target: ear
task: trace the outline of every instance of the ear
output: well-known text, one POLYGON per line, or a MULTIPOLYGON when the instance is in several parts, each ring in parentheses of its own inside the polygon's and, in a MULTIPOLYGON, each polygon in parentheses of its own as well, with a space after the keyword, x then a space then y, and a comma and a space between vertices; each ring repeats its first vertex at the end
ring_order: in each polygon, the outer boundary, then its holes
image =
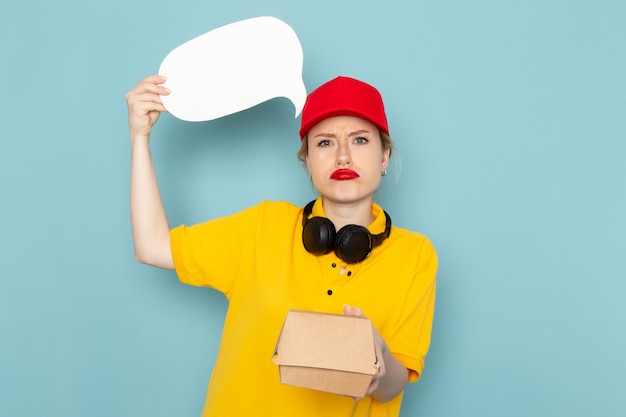
POLYGON ((305 169, 306 169, 309 181, 313 182, 312 181, 312 176, 309 169, 308 168, 308 156, 305 157, 304 165, 305 169))
POLYGON ((382 169, 385 170, 386 170, 389 163, 391 151, 392 150, 388 147, 386 147, 383 151, 382 165, 382 169))

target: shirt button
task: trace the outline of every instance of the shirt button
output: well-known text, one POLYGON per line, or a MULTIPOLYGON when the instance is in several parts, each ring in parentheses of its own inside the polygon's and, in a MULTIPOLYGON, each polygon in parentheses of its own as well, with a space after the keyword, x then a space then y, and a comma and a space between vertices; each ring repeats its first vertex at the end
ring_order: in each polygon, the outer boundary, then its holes
POLYGON ((327 293, 329 296, 333 294, 333 292, 330 288, 327 292, 327 293))
POLYGON ((347 273, 347 276, 351 276, 352 274, 351 270, 350 272, 349 270, 347 273))
POLYGON ((332 265, 332 268, 335 268, 337 266, 336 263, 332 263, 331 267, 332 265))

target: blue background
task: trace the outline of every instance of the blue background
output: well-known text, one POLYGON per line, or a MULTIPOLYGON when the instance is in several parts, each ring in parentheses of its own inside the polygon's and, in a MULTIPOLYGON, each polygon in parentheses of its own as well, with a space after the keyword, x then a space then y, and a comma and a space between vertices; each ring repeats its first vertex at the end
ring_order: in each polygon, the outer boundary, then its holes
MULTIPOLYGON (((124 94, 142 77, 156 72, 164 56, 178 45, 218 26, 251 17, 271 14, 293 26, 304 49, 304 80, 308 90, 337 75, 350 75, 374 83, 384 95, 396 148, 395 160, 377 197, 398 225, 423 232, 435 242, 440 258, 438 298, 431 349, 422 381, 408 386, 402 416, 626 416, 626 191, 626 1, 487 1, 264 1, 106 1, 37 0, 5 3, 0 13, 0 119, 0 211, 2 218, 0 253, 0 416, 199 416, 227 305, 221 293, 180 285, 173 273, 139 265, 133 257, 128 208, 130 150, 124 94)), ((303 204, 315 195, 296 157, 298 123, 289 100, 279 98, 214 122, 186 123, 164 114, 153 135, 153 152, 170 224, 192 223, 235 211, 264 199, 281 199, 303 204)))

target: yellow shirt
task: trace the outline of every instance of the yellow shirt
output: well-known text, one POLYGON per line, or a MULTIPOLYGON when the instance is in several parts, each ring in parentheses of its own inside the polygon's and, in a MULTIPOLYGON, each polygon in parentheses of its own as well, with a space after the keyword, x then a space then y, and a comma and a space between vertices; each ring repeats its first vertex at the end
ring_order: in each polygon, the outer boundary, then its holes
MULTIPOLYGON (((410 370, 410 382, 416 381, 421 373, 429 345, 434 307, 437 258, 432 244, 427 238, 417 233, 393 226, 389 237, 360 264, 345 264, 333 252, 319 257, 308 253, 302 243, 302 209, 290 203, 266 201, 230 216, 222 217, 190 227, 180 226, 171 231, 171 248, 177 272, 181 281, 191 285, 211 287, 223 293, 230 300, 217 360, 210 379, 203 417, 255 416, 298 417, 319 416, 398 416, 402 395, 384 404, 367 397, 355 403, 351 398, 281 384, 277 366, 270 360, 288 309, 299 309, 342 314, 345 303, 360 308, 382 335, 394 356, 410 370)), ((385 229, 385 217, 381 208, 373 203, 372 210, 376 220, 367 228, 375 235, 385 229)), ((324 216, 320 198, 313 208, 312 216, 324 216)))

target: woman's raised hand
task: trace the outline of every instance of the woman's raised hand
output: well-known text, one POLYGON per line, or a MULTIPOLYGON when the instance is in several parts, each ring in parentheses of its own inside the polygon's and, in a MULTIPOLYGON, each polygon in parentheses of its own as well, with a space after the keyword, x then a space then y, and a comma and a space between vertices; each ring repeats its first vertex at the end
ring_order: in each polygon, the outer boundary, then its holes
POLYGON ((152 127, 157 121, 161 112, 167 111, 163 105, 161 99, 160 95, 168 95, 170 91, 161 85, 167 81, 165 77, 154 75, 143 79, 126 94, 126 99, 128 107, 128 115, 130 131, 130 136, 132 140, 139 138, 149 138, 152 127))

